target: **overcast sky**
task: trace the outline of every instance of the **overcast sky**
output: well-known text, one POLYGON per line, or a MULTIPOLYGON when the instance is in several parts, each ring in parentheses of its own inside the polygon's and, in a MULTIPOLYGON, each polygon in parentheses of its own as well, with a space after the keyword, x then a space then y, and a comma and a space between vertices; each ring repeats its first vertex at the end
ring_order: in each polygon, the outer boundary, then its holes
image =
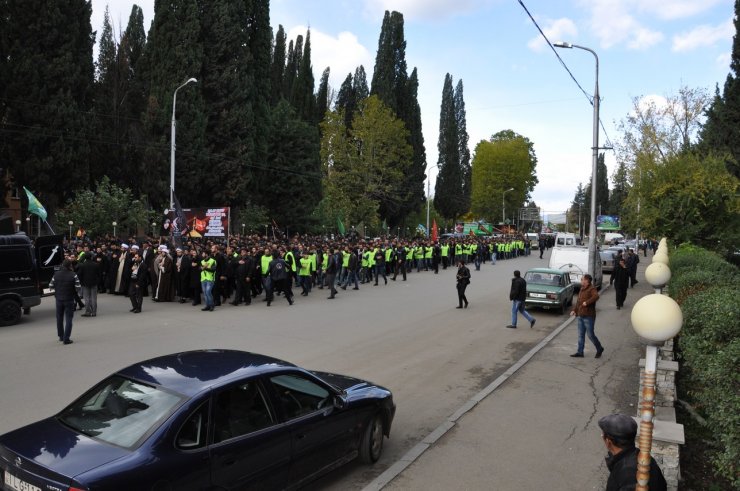
MULTIPOLYGON (((356 66, 363 63, 370 81, 384 11, 392 8, 404 14, 409 73, 417 66, 420 80, 419 95, 428 166, 437 164, 438 125, 442 88, 446 72, 463 81, 471 155, 479 141, 508 128, 532 140, 538 160, 537 175, 540 183, 531 195, 544 212, 559 213, 568 207, 578 184, 591 180, 592 106, 553 54, 517 0, 271 0, 271 23, 274 30, 282 23, 291 40, 311 27, 312 59, 316 81, 327 66, 331 67, 330 83, 335 90, 356 66)), ((716 83, 722 85, 728 73, 733 33, 733 0, 522 0, 552 42, 563 40, 589 47, 598 53, 600 62, 601 119, 607 131, 600 134, 600 145, 620 137, 616 124, 630 112, 632 97, 650 97, 659 101, 663 96, 675 94, 681 85, 706 88, 712 94, 716 83)), ((124 29, 133 3, 143 7, 147 32, 153 16, 153 0, 93 0, 93 29, 101 34, 105 5, 109 6, 116 32, 124 29)), ((589 52, 576 50, 557 50, 583 88, 591 95, 594 89, 594 58, 589 52)), ((612 152, 606 152, 610 176, 616 164, 612 152)), ((430 169, 432 191, 437 169, 430 169)))

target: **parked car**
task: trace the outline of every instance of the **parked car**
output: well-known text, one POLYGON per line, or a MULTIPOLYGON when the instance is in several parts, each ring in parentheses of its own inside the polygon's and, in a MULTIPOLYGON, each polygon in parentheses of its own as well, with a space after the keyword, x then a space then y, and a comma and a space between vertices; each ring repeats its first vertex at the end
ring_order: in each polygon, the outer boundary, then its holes
POLYGON ((34 242, 22 232, 17 234, 0 236, 0 326, 9 326, 19 322, 23 313, 30 314, 31 308, 39 305, 46 289, 55 271, 63 261, 63 235, 40 236, 34 242))
POLYGON ((602 273, 607 273, 612 274, 614 267, 614 260, 619 251, 624 252, 623 248, 614 247, 610 247, 599 251, 600 257, 602 264, 602 273))
POLYGON ((388 437, 396 408, 390 391, 372 383, 341 375, 308 371, 287 362, 258 354, 227 350, 204 350, 178 353, 133 364, 106 378, 56 415, 0 436, 0 469, 6 488, 17 490, 125 490, 280 489, 298 487, 357 457, 368 463, 376 463, 382 452, 384 435, 388 437))
POLYGON ((572 304, 575 287, 570 279, 570 274, 566 271, 548 268, 535 268, 527 271, 524 277, 527 283, 525 307, 540 307, 548 309, 553 308, 558 310, 561 314, 565 313, 567 307, 572 304))
MULTIPOLYGON (((582 276, 588 272, 588 247, 583 246, 565 247, 556 246, 551 253, 549 264, 550 269, 551 268, 570 272, 570 278, 576 290, 580 290, 580 283, 582 276)), ((602 285, 602 262, 596 258, 593 276, 593 283, 596 288, 600 289, 602 285)))

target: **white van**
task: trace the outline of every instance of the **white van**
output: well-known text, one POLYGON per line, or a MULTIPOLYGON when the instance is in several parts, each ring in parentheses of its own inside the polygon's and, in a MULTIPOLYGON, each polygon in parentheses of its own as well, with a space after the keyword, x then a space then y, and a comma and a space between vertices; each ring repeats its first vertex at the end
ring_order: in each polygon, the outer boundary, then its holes
POLYGON ((539 237, 537 233, 526 233, 524 237, 530 241, 530 246, 532 250, 536 250, 539 249, 539 237))
POLYGON ((562 233, 557 233, 555 241, 555 246, 577 246, 576 238, 575 234, 571 233, 564 233, 560 232, 562 233))
POLYGON ((606 244, 612 244, 615 239, 618 242, 623 242, 625 238, 622 234, 618 233, 605 233, 604 235, 604 239, 603 243, 606 244))
MULTIPOLYGON (((571 282, 575 285, 576 289, 580 288, 580 283, 582 276, 588 272, 588 247, 582 246, 556 246, 552 251, 549 263, 549 268, 564 270, 570 273, 571 282)), ((597 290, 601 288, 603 275, 601 261, 597 258, 595 265, 595 270, 593 276, 593 283, 597 290)))

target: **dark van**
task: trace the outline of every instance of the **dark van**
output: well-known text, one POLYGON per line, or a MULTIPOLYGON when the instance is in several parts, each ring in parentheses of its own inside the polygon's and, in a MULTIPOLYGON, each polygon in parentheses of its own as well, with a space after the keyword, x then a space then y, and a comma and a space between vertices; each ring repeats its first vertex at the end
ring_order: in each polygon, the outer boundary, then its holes
POLYGON ((19 323, 22 313, 29 314, 31 308, 40 304, 44 291, 48 287, 55 270, 61 265, 63 258, 63 235, 42 236, 37 238, 34 244, 23 232, 13 235, 0 236, 0 326, 6 326, 19 323))

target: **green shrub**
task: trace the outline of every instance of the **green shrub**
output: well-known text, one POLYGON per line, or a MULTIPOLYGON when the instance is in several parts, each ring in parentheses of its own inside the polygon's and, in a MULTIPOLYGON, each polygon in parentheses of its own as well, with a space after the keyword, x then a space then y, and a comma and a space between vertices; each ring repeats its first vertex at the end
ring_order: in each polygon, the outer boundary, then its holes
POLYGON ((740 459, 740 373, 740 308, 740 286, 737 281, 716 282, 716 273, 693 270, 679 276, 677 291, 685 296, 681 306, 684 317, 684 325, 678 340, 684 373, 688 375, 689 396, 696 407, 706 418, 715 440, 717 449, 713 454, 712 459, 716 473, 730 480, 735 486, 740 486, 740 476, 738 466, 740 459), (713 276, 714 280, 708 285, 706 279, 713 276))
POLYGON ((680 276, 691 271, 697 270, 718 273, 727 276, 735 277, 738 273, 738 268, 726 261, 717 254, 695 246, 682 244, 676 251, 670 254, 670 267, 674 276, 680 276))
POLYGON ((718 273, 695 269, 691 269, 671 277, 668 287, 669 295, 682 306, 687 297, 722 283, 718 278, 718 273))

